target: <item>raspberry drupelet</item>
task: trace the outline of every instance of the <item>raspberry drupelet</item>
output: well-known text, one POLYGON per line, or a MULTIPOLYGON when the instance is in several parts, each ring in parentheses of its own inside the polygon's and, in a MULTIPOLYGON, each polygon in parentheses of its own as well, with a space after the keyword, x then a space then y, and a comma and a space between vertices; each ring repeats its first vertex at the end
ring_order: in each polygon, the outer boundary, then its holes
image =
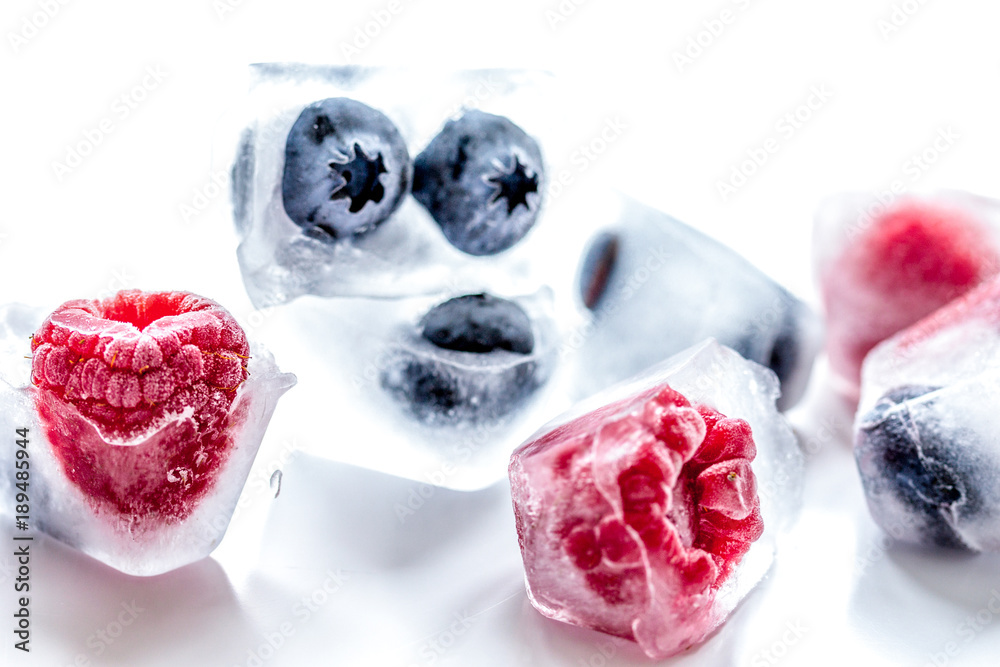
POLYGON ((47 318, 32 337, 32 382, 37 386, 36 405, 46 434, 68 480, 83 492, 96 511, 117 513, 132 531, 158 519, 169 524, 184 519, 212 486, 233 445, 230 430, 240 415, 229 414, 239 387, 248 377, 249 344, 244 332, 232 316, 215 301, 184 292, 149 293, 129 289, 107 299, 67 301, 47 318))
POLYGON ((728 417, 705 405, 691 405, 683 395, 665 385, 642 398, 632 409, 622 415, 623 402, 591 412, 526 443, 514 453, 510 469, 516 524, 525 566, 529 595, 535 606, 547 616, 636 641, 652 657, 670 655, 702 639, 721 622, 713 601, 764 528, 752 463, 757 451, 748 422, 728 417))

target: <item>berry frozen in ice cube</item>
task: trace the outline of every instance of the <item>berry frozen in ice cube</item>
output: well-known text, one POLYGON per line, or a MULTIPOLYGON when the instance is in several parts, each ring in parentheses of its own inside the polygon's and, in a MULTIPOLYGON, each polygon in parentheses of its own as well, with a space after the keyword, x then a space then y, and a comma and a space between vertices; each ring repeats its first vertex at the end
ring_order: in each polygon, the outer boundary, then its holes
POLYGON ((1000 397, 1000 278, 994 277, 875 347, 866 358, 862 370, 861 400, 855 426, 854 452, 869 508, 875 521, 891 536, 905 542, 975 551, 1000 551, 1000 447, 997 443, 998 422, 995 406, 1000 397))
POLYGON ((48 317, 32 338, 32 381, 38 389, 37 406, 56 455, 69 478, 95 503, 114 510, 136 522, 182 520, 212 485, 232 443, 223 431, 238 387, 247 379, 248 343, 244 333, 232 317, 214 302, 180 292, 147 294, 127 290, 106 301, 69 301, 48 317), (155 448, 108 445, 142 440, 188 410, 191 416, 161 435, 155 448))
POLYGON ((510 471, 515 517, 530 602, 547 617, 635 640, 649 656, 662 659, 698 643, 721 624, 771 565, 775 536, 794 515, 800 491, 801 456, 789 428, 774 406, 778 385, 772 373, 711 341, 687 350, 648 371, 646 375, 603 392, 545 426, 512 454, 510 471))
POLYGON ((963 433, 942 433, 934 416, 935 406, 932 387, 903 386, 890 391, 880 399, 873 409, 860 416, 855 451, 865 490, 874 514, 895 536, 919 543, 963 549, 971 548, 962 539, 958 524, 974 519, 982 505, 981 495, 991 482, 991 475, 978 467, 976 450, 983 445, 957 444, 963 433), (883 510, 886 505, 896 506, 901 514, 888 514, 883 510), (894 527, 893 519, 900 516, 907 518, 894 527))
POLYGON ((33 455, 36 488, 45 490, 38 495, 37 520, 43 530, 123 571, 138 574, 156 574, 207 555, 224 532, 277 398, 294 383, 294 376, 280 373, 264 349, 253 350, 236 320, 216 302, 189 293, 128 290, 102 300, 69 300, 43 320, 31 336, 31 384, 17 389, 6 378, 2 387, 24 411, 23 419, 36 425, 37 450, 33 455))
POLYGON ((252 303, 260 308, 286 303, 303 296, 382 298, 428 297, 455 290, 458 285, 523 294, 537 290, 544 267, 530 259, 530 244, 519 240, 535 222, 545 183, 538 143, 550 142, 559 127, 546 119, 559 116, 550 74, 511 70, 433 72, 408 69, 327 66, 296 63, 257 63, 250 67, 250 93, 240 110, 247 121, 238 138, 236 128, 225 138, 231 161, 232 212, 240 241, 237 254, 245 287, 252 303), (413 156, 427 147, 463 101, 471 99, 511 114, 522 124, 545 133, 530 138, 505 119, 476 111, 468 114, 477 120, 462 165, 441 163, 447 174, 462 173, 454 187, 432 188, 435 176, 426 171, 416 198, 405 196, 414 182, 413 156), (489 80, 489 101, 481 98, 484 80, 489 80), (475 219, 458 220, 456 211, 472 214, 475 219))
POLYGON ((339 97, 313 102, 302 111, 289 132, 285 146, 285 161, 281 186, 284 208, 291 220, 315 237, 333 239, 360 235, 372 230, 396 210, 407 191, 411 173, 410 159, 405 142, 395 125, 381 112, 352 98, 339 97))
POLYGON ((884 205, 872 197, 846 196, 829 201, 816 219, 816 252, 827 325, 827 346, 832 370, 846 382, 847 393, 856 395, 863 358, 880 341, 905 328, 979 284, 1000 269, 1000 240, 997 233, 1000 210, 994 202, 962 193, 949 193, 930 197, 905 197, 884 205))
POLYGON ((541 202, 543 172, 542 157, 537 143, 519 127, 505 117, 471 109, 455 120, 449 120, 441 131, 414 160, 413 195, 430 213, 450 243, 470 255, 491 255, 504 251, 518 242, 535 224, 541 202))
POLYGON ((591 315, 591 325, 579 352, 580 395, 586 395, 628 377, 710 336, 752 360, 767 366, 777 373, 783 390, 778 406, 785 410, 795 404, 804 393, 821 338, 819 320, 807 306, 730 249, 665 214, 625 199, 617 220, 592 237, 580 263, 577 288, 579 300, 591 315))
POLYGON ((473 294, 455 297, 435 306, 423 316, 416 328, 416 335, 406 336, 406 343, 396 354, 381 378, 383 388, 420 420, 431 424, 442 424, 496 420, 515 410, 532 396, 547 374, 547 365, 536 351, 535 326, 523 308, 513 301, 486 294, 473 294))

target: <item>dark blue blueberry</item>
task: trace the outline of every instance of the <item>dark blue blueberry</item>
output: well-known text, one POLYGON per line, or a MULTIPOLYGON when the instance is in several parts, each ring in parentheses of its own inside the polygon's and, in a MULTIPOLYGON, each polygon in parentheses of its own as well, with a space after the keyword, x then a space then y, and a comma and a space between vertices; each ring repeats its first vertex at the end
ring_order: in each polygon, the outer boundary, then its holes
POLYGON ((521 407, 539 386, 535 362, 529 361, 501 369, 473 368, 447 363, 429 356, 414 356, 408 358, 397 367, 384 374, 382 380, 383 387, 411 412, 418 420, 431 425, 454 425, 464 423, 495 422, 521 407))
POLYGON ((234 220, 238 231, 243 234, 249 227, 249 216, 253 191, 252 186, 255 168, 255 150, 254 146, 255 136, 253 129, 247 127, 241 134, 236 157, 230 172, 231 194, 234 220))
POLYGON ((616 267, 618 260, 620 240, 616 234, 605 232, 597 236, 592 242, 584 257, 581 269, 579 281, 580 297, 585 306, 592 311, 598 310, 603 302, 616 267))
POLYGON ((410 183, 411 165, 405 142, 394 124, 382 113, 360 102, 347 98, 331 98, 309 104, 293 124, 286 141, 282 191, 284 209, 291 219, 311 236, 330 240, 364 234, 388 218, 400 204, 410 183))
MULTIPOLYGON (((935 391, 934 387, 904 386, 889 391, 860 420, 855 446, 855 453, 868 501, 877 520, 885 508, 887 517, 897 512, 896 505, 901 505, 909 516, 884 520, 906 523, 905 533, 916 537, 919 543, 967 550, 972 549, 956 531, 955 526, 974 517, 983 508, 982 489, 988 489, 990 483, 976 457, 976 447, 962 441, 972 436, 968 433, 943 433, 933 415, 935 405, 933 397, 918 401, 913 400, 935 391)), ((882 525, 890 534, 904 532, 901 526, 882 525)))
POLYGON ((496 254, 509 248, 519 241, 535 223, 541 201, 543 164, 541 153, 536 142, 507 118, 471 109, 456 120, 451 120, 414 161, 413 195, 429 212, 441 228, 448 241, 464 252, 479 256, 496 254))
MULTIPOLYGON (((577 287, 580 300, 598 319, 617 320, 625 337, 637 330, 646 332, 646 340, 607 341, 649 350, 643 360, 651 364, 666 358, 706 336, 711 336, 748 359, 768 367, 776 373, 783 389, 777 405, 782 411, 794 404, 804 392, 811 361, 809 339, 812 313, 791 294, 779 286, 764 282, 759 275, 739 277, 741 259, 734 255, 728 265, 717 257, 715 267, 702 260, 697 247, 691 240, 671 232, 670 227, 660 227, 655 234, 635 233, 627 229, 600 232, 591 240, 580 265, 577 287), (692 299, 684 292, 710 293, 736 290, 730 302, 737 307, 745 294, 748 306, 731 312, 733 317, 705 316, 708 325, 677 312, 677 308, 690 308, 692 299), (664 325, 656 337, 634 323, 640 316, 647 322, 662 321, 664 325), (700 289, 689 285, 687 273, 695 271, 705 276, 700 289), (659 257, 652 253, 658 247, 670 249, 659 257), (729 269, 736 280, 728 280, 729 269)), ((711 303, 696 304, 710 314, 719 297, 711 303)), ((640 372, 641 366, 628 369, 633 373, 640 372)))
POLYGON ((803 341, 810 336, 804 329, 811 315, 803 304, 783 288, 778 287, 774 298, 764 311, 757 313, 735 340, 721 340, 746 358, 768 367, 777 375, 783 391, 777 402, 778 410, 785 410, 798 401, 804 391, 809 375, 801 373, 803 365, 809 363, 802 358, 809 353, 803 350, 803 341))
POLYGON ((542 382, 537 359, 533 355, 535 341, 530 318, 517 303, 484 294, 457 297, 434 307, 421 319, 415 344, 402 350, 382 375, 381 385, 423 423, 435 425, 449 425, 495 421, 514 411, 524 404, 542 382))
POLYGON ((498 349, 523 354, 531 354, 534 344, 531 322, 524 310, 513 302, 484 294, 476 294, 454 298, 432 308, 421 320, 420 327, 423 338, 440 348, 475 353, 488 353, 498 349))
POLYGON ((435 414, 450 415, 462 402, 461 392, 456 379, 432 365, 411 360, 403 367, 400 390, 411 401, 418 416, 426 418, 435 414))

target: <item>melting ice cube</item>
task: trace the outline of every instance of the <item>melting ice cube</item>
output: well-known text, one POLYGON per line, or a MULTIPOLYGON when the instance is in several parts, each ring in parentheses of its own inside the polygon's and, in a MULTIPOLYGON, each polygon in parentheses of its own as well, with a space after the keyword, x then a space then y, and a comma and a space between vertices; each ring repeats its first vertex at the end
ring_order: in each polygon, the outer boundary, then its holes
POLYGON ((887 201, 868 195, 844 195, 828 200, 817 214, 814 235, 814 251, 826 314, 827 346, 832 371, 840 378, 845 393, 856 400, 863 358, 876 344, 949 302, 1000 270, 1000 207, 997 202, 961 192, 944 192, 927 196, 907 196, 887 201))
POLYGON ((514 452, 509 465, 513 502, 529 597, 536 608, 548 617, 635 640, 649 656, 662 659, 701 641, 722 622, 759 581, 773 561, 777 538, 796 515, 801 495, 802 457, 790 428, 775 406, 779 386, 773 373, 711 340, 683 351, 637 378, 593 396, 542 428, 514 452))
POLYGON ((866 358, 863 366, 861 399, 855 425, 855 455, 872 517, 891 536, 902 541, 977 551, 1000 551, 1000 447, 996 436, 1000 431, 1000 415, 995 408, 1000 397, 1000 277, 993 278, 877 346, 866 358))
MULTIPOLYGON (((147 576, 166 572, 205 557, 218 545, 229 523, 278 398, 295 383, 295 375, 280 372, 266 349, 251 345, 247 362, 248 378, 236 390, 234 400, 217 425, 218 433, 211 441, 219 450, 210 452, 195 433, 191 409, 170 413, 130 436, 110 435, 72 402, 32 383, 31 334, 37 332, 44 314, 18 305, 0 308, 0 350, 11 352, 15 362, 0 367, 0 428, 12 438, 17 429, 25 429, 24 445, 0 449, 0 509, 13 514, 18 483, 26 482, 30 511, 28 524, 127 574, 147 576), (195 445, 186 461, 178 460, 177 443, 195 445), (192 470, 200 468, 212 470, 195 481, 192 470), (218 465, 205 466, 207 457, 215 456, 218 465), (158 499, 153 505, 142 500, 154 497, 158 499)), ((87 407, 102 409, 100 400, 87 407)), ((113 363, 121 358, 112 353, 113 363)))
POLYGON ((778 407, 785 409, 795 404, 805 391, 814 358, 820 344, 820 325, 812 310, 733 251, 701 233, 656 210, 623 198, 618 215, 591 239, 579 272, 579 299, 592 312, 592 319, 583 329, 584 334, 578 357, 579 395, 587 395, 633 375, 710 336, 748 358, 771 368, 779 377, 782 392, 778 407))

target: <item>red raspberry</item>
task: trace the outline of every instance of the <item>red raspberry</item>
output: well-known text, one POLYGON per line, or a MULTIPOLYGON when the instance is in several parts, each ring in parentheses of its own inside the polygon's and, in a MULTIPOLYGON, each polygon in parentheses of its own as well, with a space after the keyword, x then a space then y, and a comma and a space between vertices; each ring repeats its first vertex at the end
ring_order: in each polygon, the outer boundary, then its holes
POLYGON ((68 479, 89 497, 97 509, 114 509, 135 526, 151 515, 170 521, 184 519, 211 486, 232 445, 228 431, 235 417, 229 412, 240 385, 246 380, 249 348, 245 334, 230 314, 214 301, 184 292, 148 293, 130 289, 100 301, 76 300, 63 304, 44 321, 32 339, 32 382, 37 386, 36 403, 45 432, 68 479))
POLYGON ((970 327, 979 322, 1000 331, 1000 275, 996 275, 906 329, 898 335, 897 347, 900 353, 910 353, 913 347, 949 328, 953 328, 962 325, 970 327))
POLYGON ((650 651, 649 637, 665 630, 649 627, 650 622, 674 623, 670 631, 689 641, 707 632, 715 621, 711 602, 763 529, 756 479, 750 464, 757 452, 747 421, 727 417, 707 406, 692 406, 685 397, 667 387, 583 415, 516 449, 510 467, 516 521, 531 597, 541 609, 569 608, 553 617, 574 618, 589 627, 638 641, 650 651), (596 595, 582 595, 573 589, 577 580, 596 595), (627 403, 637 406, 623 415, 627 403))
POLYGON ((876 219, 870 229, 847 248, 824 275, 823 290, 828 326, 828 344, 831 365, 844 377, 857 383, 863 358, 879 342, 912 324, 995 274, 1000 266, 1000 258, 987 226, 972 213, 955 208, 907 200, 876 219))
MULTIPOLYGON (((605 426, 594 437, 609 442, 608 447, 621 447, 620 443, 636 443, 636 450, 613 464, 620 469, 615 480, 625 521, 606 515, 594 527, 596 538, 594 542, 608 560, 619 564, 639 560, 638 543, 633 543, 626 526, 631 527, 647 549, 666 562, 696 566, 698 577, 687 584, 695 590, 718 589, 763 530, 754 475, 749 463, 757 454, 748 423, 740 419, 731 419, 704 405, 694 410, 682 395, 667 387, 646 404, 641 414, 605 426)), ((595 557, 588 554, 592 541, 581 536, 580 522, 570 518, 566 547, 573 557, 589 563, 595 557), (583 544, 585 553, 577 551, 583 544)), ((613 578, 591 578, 591 586, 609 601, 622 597, 621 583, 613 578)), ((578 454, 585 454, 591 445, 573 449, 578 454)))

